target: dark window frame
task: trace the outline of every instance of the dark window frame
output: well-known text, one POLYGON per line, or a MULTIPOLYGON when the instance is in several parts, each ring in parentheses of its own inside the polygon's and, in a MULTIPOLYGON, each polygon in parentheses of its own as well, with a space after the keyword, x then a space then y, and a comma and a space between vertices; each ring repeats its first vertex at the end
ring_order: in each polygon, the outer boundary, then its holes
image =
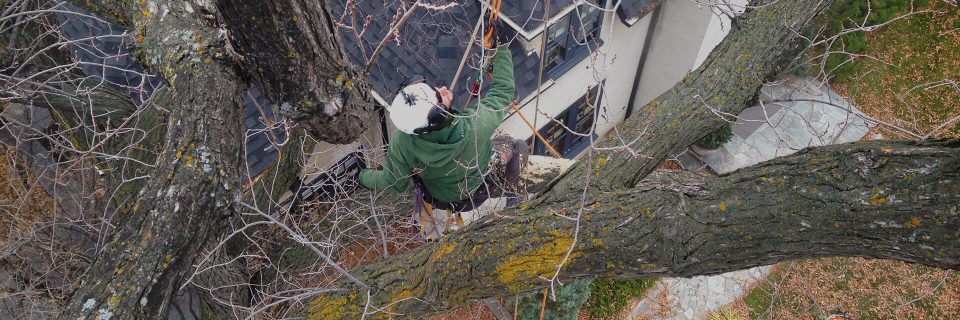
MULTIPOLYGON (((563 158, 574 158, 589 146, 591 142, 599 138, 595 131, 596 122, 600 108, 598 108, 602 100, 604 81, 586 91, 588 92, 555 117, 538 131, 557 151, 563 158), (585 114, 581 111, 589 112, 590 117, 580 117, 585 114), (572 133, 566 129, 575 130, 583 135, 572 133), (585 120, 589 118, 589 125, 583 126, 585 120), (584 132, 578 131, 586 128, 584 132), (589 136, 585 134, 592 132, 589 136)), ((553 156, 543 142, 535 137, 530 137, 537 140, 534 145, 534 154, 538 155, 553 156)))
MULTIPOLYGON (((589 53, 603 45, 603 40, 600 36, 603 24, 604 12, 595 8, 588 13, 584 13, 593 7, 583 4, 577 9, 573 10, 559 20, 545 29, 543 35, 548 37, 544 55, 544 60, 550 61, 552 51, 558 48, 563 48, 562 56, 556 65, 545 65, 544 69, 548 77, 552 79, 558 78, 589 55, 589 53), (591 30, 584 30, 583 19, 591 19, 595 27, 591 30), (552 39, 554 34, 564 39, 557 41, 552 39), (562 27, 563 31, 552 31, 562 27), (576 17, 579 13, 580 19, 576 17)), ((592 0, 599 7, 604 7, 606 0, 592 0)))

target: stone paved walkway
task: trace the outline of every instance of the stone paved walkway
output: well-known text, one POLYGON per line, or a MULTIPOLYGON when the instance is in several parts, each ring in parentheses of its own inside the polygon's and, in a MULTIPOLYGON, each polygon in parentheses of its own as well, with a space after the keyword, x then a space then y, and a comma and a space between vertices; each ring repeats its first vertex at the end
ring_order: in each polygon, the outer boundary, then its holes
MULTIPOLYGON (((774 158, 790 154, 806 147, 841 143, 859 140, 867 133, 869 127, 857 109, 815 80, 810 78, 792 80, 782 85, 764 88, 760 99, 768 103, 745 110, 734 125, 735 138, 722 147, 714 151, 695 150, 694 155, 716 172, 724 173, 774 158), (791 101, 782 103, 775 103, 771 101, 791 101)), ((738 299, 756 283, 766 277, 772 267, 765 266, 718 275, 687 278, 663 278, 633 310, 627 319, 706 319, 710 312, 738 299)))
POLYGON ((765 278, 771 269, 770 265, 713 276, 701 276, 689 278, 665 278, 647 293, 647 297, 636 306, 630 316, 631 319, 705 319, 711 311, 736 300, 751 288, 753 284, 765 278))

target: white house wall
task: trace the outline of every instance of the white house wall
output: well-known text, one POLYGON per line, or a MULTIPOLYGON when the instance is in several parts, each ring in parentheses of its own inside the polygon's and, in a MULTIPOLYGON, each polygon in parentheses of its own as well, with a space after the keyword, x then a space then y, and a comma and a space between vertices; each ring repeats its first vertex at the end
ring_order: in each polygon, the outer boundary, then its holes
POLYGON ((663 3, 658 24, 655 29, 650 48, 635 100, 635 108, 640 108, 648 103, 680 81, 693 67, 701 50, 702 44, 713 14, 709 9, 687 0, 668 0, 663 3))
MULTIPOLYGON (((716 7, 701 5, 690 0, 668 0, 663 3, 660 20, 656 26, 644 70, 638 88, 634 108, 641 108, 683 79, 688 72, 698 67, 730 31, 730 19, 718 16, 716 7)), ((706 0, 699 2, 727 4, 727 10, 742 13, 747 0, 706 0)))
POLYGON ((730 32, 731 20, 728 14, 733 14, 738 15, 743 13, 749 0, 717 0, 719 4, 710 10, 715 14, 712 15, 708 26, 695 63, 693 68, 699 67, 710 53, 722 40, 730 32))
MULTIPOLYGON (((520 101, 524 115, 532 122, 536 114, 536 126, 539 130, 554 117, 574 103, 586 93, 588 89, 606 79, 600 107, 601 113, 596 121, 596 133, 601 136, 610 130, 623 119, 633 86, 634 78, 650 19, 648 15, 631 27, 626 25, 612 12, 606 12, 600 37, 604 42, 602 47, 592 53, 557 79, 551 82, 544 75, 544 84, 537 109, 536 91, 520 101)), ((524 139, 531 137, 533 132, 518 115, 514 114, 507 118, 499 128, 500 132, 507 134, 515 138, 524 139)), ((539 37, 530 42, 536 44, 540 43, 539 37)), ((537 50, 529 54, 540 54, 537 50)))

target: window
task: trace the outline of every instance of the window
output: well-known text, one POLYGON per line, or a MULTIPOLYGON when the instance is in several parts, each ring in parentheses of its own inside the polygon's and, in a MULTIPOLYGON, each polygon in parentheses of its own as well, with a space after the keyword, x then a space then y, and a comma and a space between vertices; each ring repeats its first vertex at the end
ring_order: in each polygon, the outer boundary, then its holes
MULTIPOLYGON (((562 112, 549 123, 539 130, 540 134, 565 158, 573 158, 589 146, 592 139, 596 139, 597 135, 591 133, 594 126, 597 111, 596 106, 600 103, 601 84, 592 88, 572 105, 562 112)), ((534 154, 552 156, 551 152, 538 138, 534 148, 534 154)))
POLYGON ((545 52, 546 70, 552 70, 564 62, 567 50, 568 42, 567 40, 570 21, 570 15, 567 15, 556 23, 550 26, 547 31, 547 46, 545 52))
POLYGON ((602 5, 602 0, 583 0, 591 4, 581 4, 578 9, 571 12, 554 23, 549 25, 546 32, 547 41, 544 54, 545 64, 545 69, 551 77, 557 77, 589 54, 589 48, 597 46, 599 32, 602 22, 602 12, 596 7, 602 5))
POLYGON ((596 40, 596 37, 599 33, 602 21, 602 17, 600 9, 598 8, 600 5, 597 0, 587 0, 588 4, 581 5, 579 8, 579 15, 581 23, 583 27, 582 30, 575 30, 581 34, 578 40, 581 42, 587 42, 596 40), (585 37, 583 33, 583 32, 585 32, 585 37))

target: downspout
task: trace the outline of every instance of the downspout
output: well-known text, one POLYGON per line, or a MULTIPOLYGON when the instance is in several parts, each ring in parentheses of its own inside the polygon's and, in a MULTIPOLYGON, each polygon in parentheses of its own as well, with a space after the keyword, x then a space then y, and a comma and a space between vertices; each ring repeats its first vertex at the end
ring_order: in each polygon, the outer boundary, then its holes
POLYGON ((634 106, 645 64, 649 50, 652 45, 653 36, 655 32, 658 23, 661 10, 666 5, 667 1, 665 1, 656 7, 652 14, 650 23, 644 42, 644 46, 641 53, 637 67, 630 97, 628 103, 627 110, 624 118, 626 119, 630 117, 634 110, 634 106))

